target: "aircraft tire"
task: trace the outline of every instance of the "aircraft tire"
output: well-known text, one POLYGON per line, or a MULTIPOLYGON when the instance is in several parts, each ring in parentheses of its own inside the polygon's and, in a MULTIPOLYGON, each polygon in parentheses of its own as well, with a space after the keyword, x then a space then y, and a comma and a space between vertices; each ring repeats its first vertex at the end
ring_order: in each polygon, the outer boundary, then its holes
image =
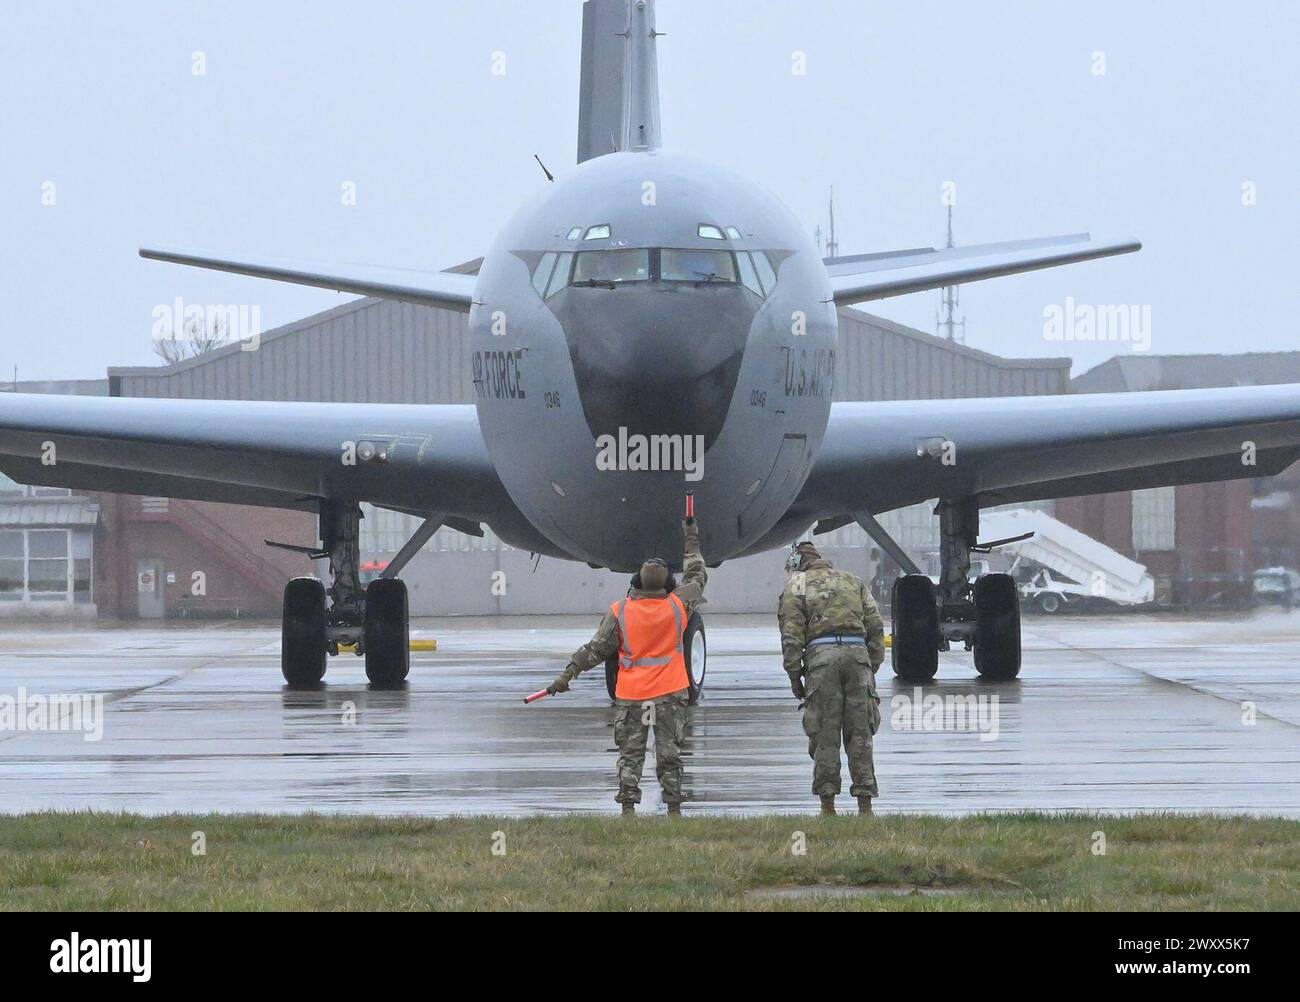
POLYGON ((617 678, 619 666, 619 656, 617 651, 605 661, 605 677, 608 695, 611 701, 616 700, 616 694, 617 678))
POLYGON ((928 682, 936 676, 938 665, 939 627, 934 585, 926 575, 903 575, 896 579, 891 592, 891 626, 892 630, 891 665, 896 676, 907 682, 928 682))
POLYGON ((976 629, 974 643, 974 663, 979 674, 986 679, 1002 681, 1014 679, 1019 675, 1022 659, 1020 611, 1018 592, 1013 578, 1006 574, 988 574, 977 578, 974 588, 974 601, 976 613, 976 629))
POLYGON ((286 583, 283 595, 281 664, 283 677, 290 688, 313 688, 319 685, 324 677, 327 663, 325 590, 322 581, 313 577, 297 577, 286 583))
POLYGON ((689 682, 689 691, 688 700, 690 705, 696 704, 702 695, 707 667, 707 639, 702 617, 698 611, 691 614, 684 632, 683 649, 689 682))
POLYGON ((406 681, 410 666, 409 643, 409 609, 407 588, 404 582, 395 578, 376 578, 367 586, 364 631, 365 665, 367 677, 372 684, 380 687, 400 685, 406 681))

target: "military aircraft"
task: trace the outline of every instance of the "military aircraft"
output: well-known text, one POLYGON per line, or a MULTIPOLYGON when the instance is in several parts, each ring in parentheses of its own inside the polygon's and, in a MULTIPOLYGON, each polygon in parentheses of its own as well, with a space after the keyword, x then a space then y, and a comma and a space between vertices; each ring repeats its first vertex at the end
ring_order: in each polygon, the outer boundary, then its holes
MULTIPOLYGON (((585 28, 621 48, 619 119, 582 161, 521 208, 486 252, 477 274, 298 262, 161 247, 141 248, 145 258, 467 312, 477 401, 474 405, 393 405, 0 395, 0 469, 21 482, 317 511, 330 581, 302 577, 287 583, 283 606, 282 671, 290 686, 318 685, 341 643, 359 647, 372 683, 399 684, 409 672, 407 596, 398 572, 441 524, 480 534, 484 523, 512 546, 626 573, 648 556, 677 554, 683 494, 693 490, 703 516, 703 550, 710 565, 787 544, 811 525, 825 531, 856 520, 906 569, 891 595, 894 671, 907 680, 933 678, 940 649, 963 643, 983 676, 1007 680, 1021 670, 1020 627, 1015 585, 1007 574, 970 578, 970 552, 979 548, 979 509, 1008 502, 1277 474, 1300 456, 1300 386, 1017 398, 831 403, 838 306, 1137 251, 1137 240, 1098 241, 1086 234, 940 250, 916 249, 824 259, 802 223, 772 194, 732 172, 661 148, 653 0, 618 3, 618 30, 607 30, 612 0, 588 0, 585 28), (363 587, 358 574, 360 502, 421 515, 426 521, 379 577, 363 587), (883 511, 938 498, 943 568, 936 588, 875 520, 883 511)), ((692 690, 702 685, 707 655, 701 622, 690 625, 692 690)))

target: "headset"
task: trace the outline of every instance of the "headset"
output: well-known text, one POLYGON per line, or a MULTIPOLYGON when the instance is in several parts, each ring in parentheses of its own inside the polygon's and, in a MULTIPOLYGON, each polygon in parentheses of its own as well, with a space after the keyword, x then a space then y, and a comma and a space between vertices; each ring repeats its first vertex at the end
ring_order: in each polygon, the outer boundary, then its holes
MULTIPOLYGON (((665 587, 665 591, 669 593, 673 592, 677 586, 677 582, 666 561, 659 557, 648 557, 642 564, 653 564, 662 566, 669 571, 665 587)), ((631 589, 642 590, 641 574, 639 569, 631 579, 631 589)))

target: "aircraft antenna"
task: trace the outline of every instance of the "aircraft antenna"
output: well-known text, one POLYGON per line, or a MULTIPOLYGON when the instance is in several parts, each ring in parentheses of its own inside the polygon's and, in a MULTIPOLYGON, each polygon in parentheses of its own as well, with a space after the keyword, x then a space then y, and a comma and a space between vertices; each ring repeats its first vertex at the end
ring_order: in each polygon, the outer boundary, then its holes
POLYGON ((834 209, 834 192, 833 185, 830 189, 829 202, 829 223, 830 229, 829 236, 826 247, 827 251, 827 256, 833 258, 838 256, 839 245, 836 237, 834 209))
MULTIPOLYGON (((941 291, 941 312, 936 310, 936 333, 955 343, 965 343, 966 318, 964 313, 960 321, 956 320, 956 310, 959 304, 959 286, 945 286, 941 291), (956 333, 960 328, 960 334, 956 333)), ((955 246, 953 236, 953 208, 950 204, 947 208, 947 233, 946 248, 951 249, 955 246)))

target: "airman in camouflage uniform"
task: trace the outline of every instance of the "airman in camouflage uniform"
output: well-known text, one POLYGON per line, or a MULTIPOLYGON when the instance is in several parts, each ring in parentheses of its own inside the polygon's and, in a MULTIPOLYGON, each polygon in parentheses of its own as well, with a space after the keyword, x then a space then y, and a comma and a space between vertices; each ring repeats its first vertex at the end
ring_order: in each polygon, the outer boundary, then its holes
POLYGON ((791 575, 780 598, 778 612, 784 664, 794 695, 805 703, 803 726, 809 740, 809 753, 814 762, 813 793, 821 798, 823 814, 835 814, 834 800, 841 790, 840 761, 841 738, 847 754, 852 782, 851 793, 858 798, 860 813, 871 814, 871 799, 879 795, 873 764, 873 737, 882 721, 874 677, 884 658, 883 622, 868 586, 851 573, 835 569, 810 543, 797 543, 786 566, 791 575))
MULTIPOLYGON (((681 814, 683 767, 681 749, 689 711, 689 687, 645 700, 617 699, 614 732, 619 751, 618 766, 619 789, 615 799, 626 814, 633 814, 641 798, 640 784, 650 729, 654 729, 657 774, 669 815, 681 814)), ((665 562, 651 557, 634 577, 627 598, 665 598, 670 591, 683 602, 687 619, 702 602, 708 573, 699 546, 699 527, 694 517, 683 522, 685 545, 682 582, 675 584, 665 562)), ((607 611, 592 639, 573 654, 568 665, 547 691, 553 694, 567 691, 577 676, 618 654, 622 640, 618 618, 607 611)))

